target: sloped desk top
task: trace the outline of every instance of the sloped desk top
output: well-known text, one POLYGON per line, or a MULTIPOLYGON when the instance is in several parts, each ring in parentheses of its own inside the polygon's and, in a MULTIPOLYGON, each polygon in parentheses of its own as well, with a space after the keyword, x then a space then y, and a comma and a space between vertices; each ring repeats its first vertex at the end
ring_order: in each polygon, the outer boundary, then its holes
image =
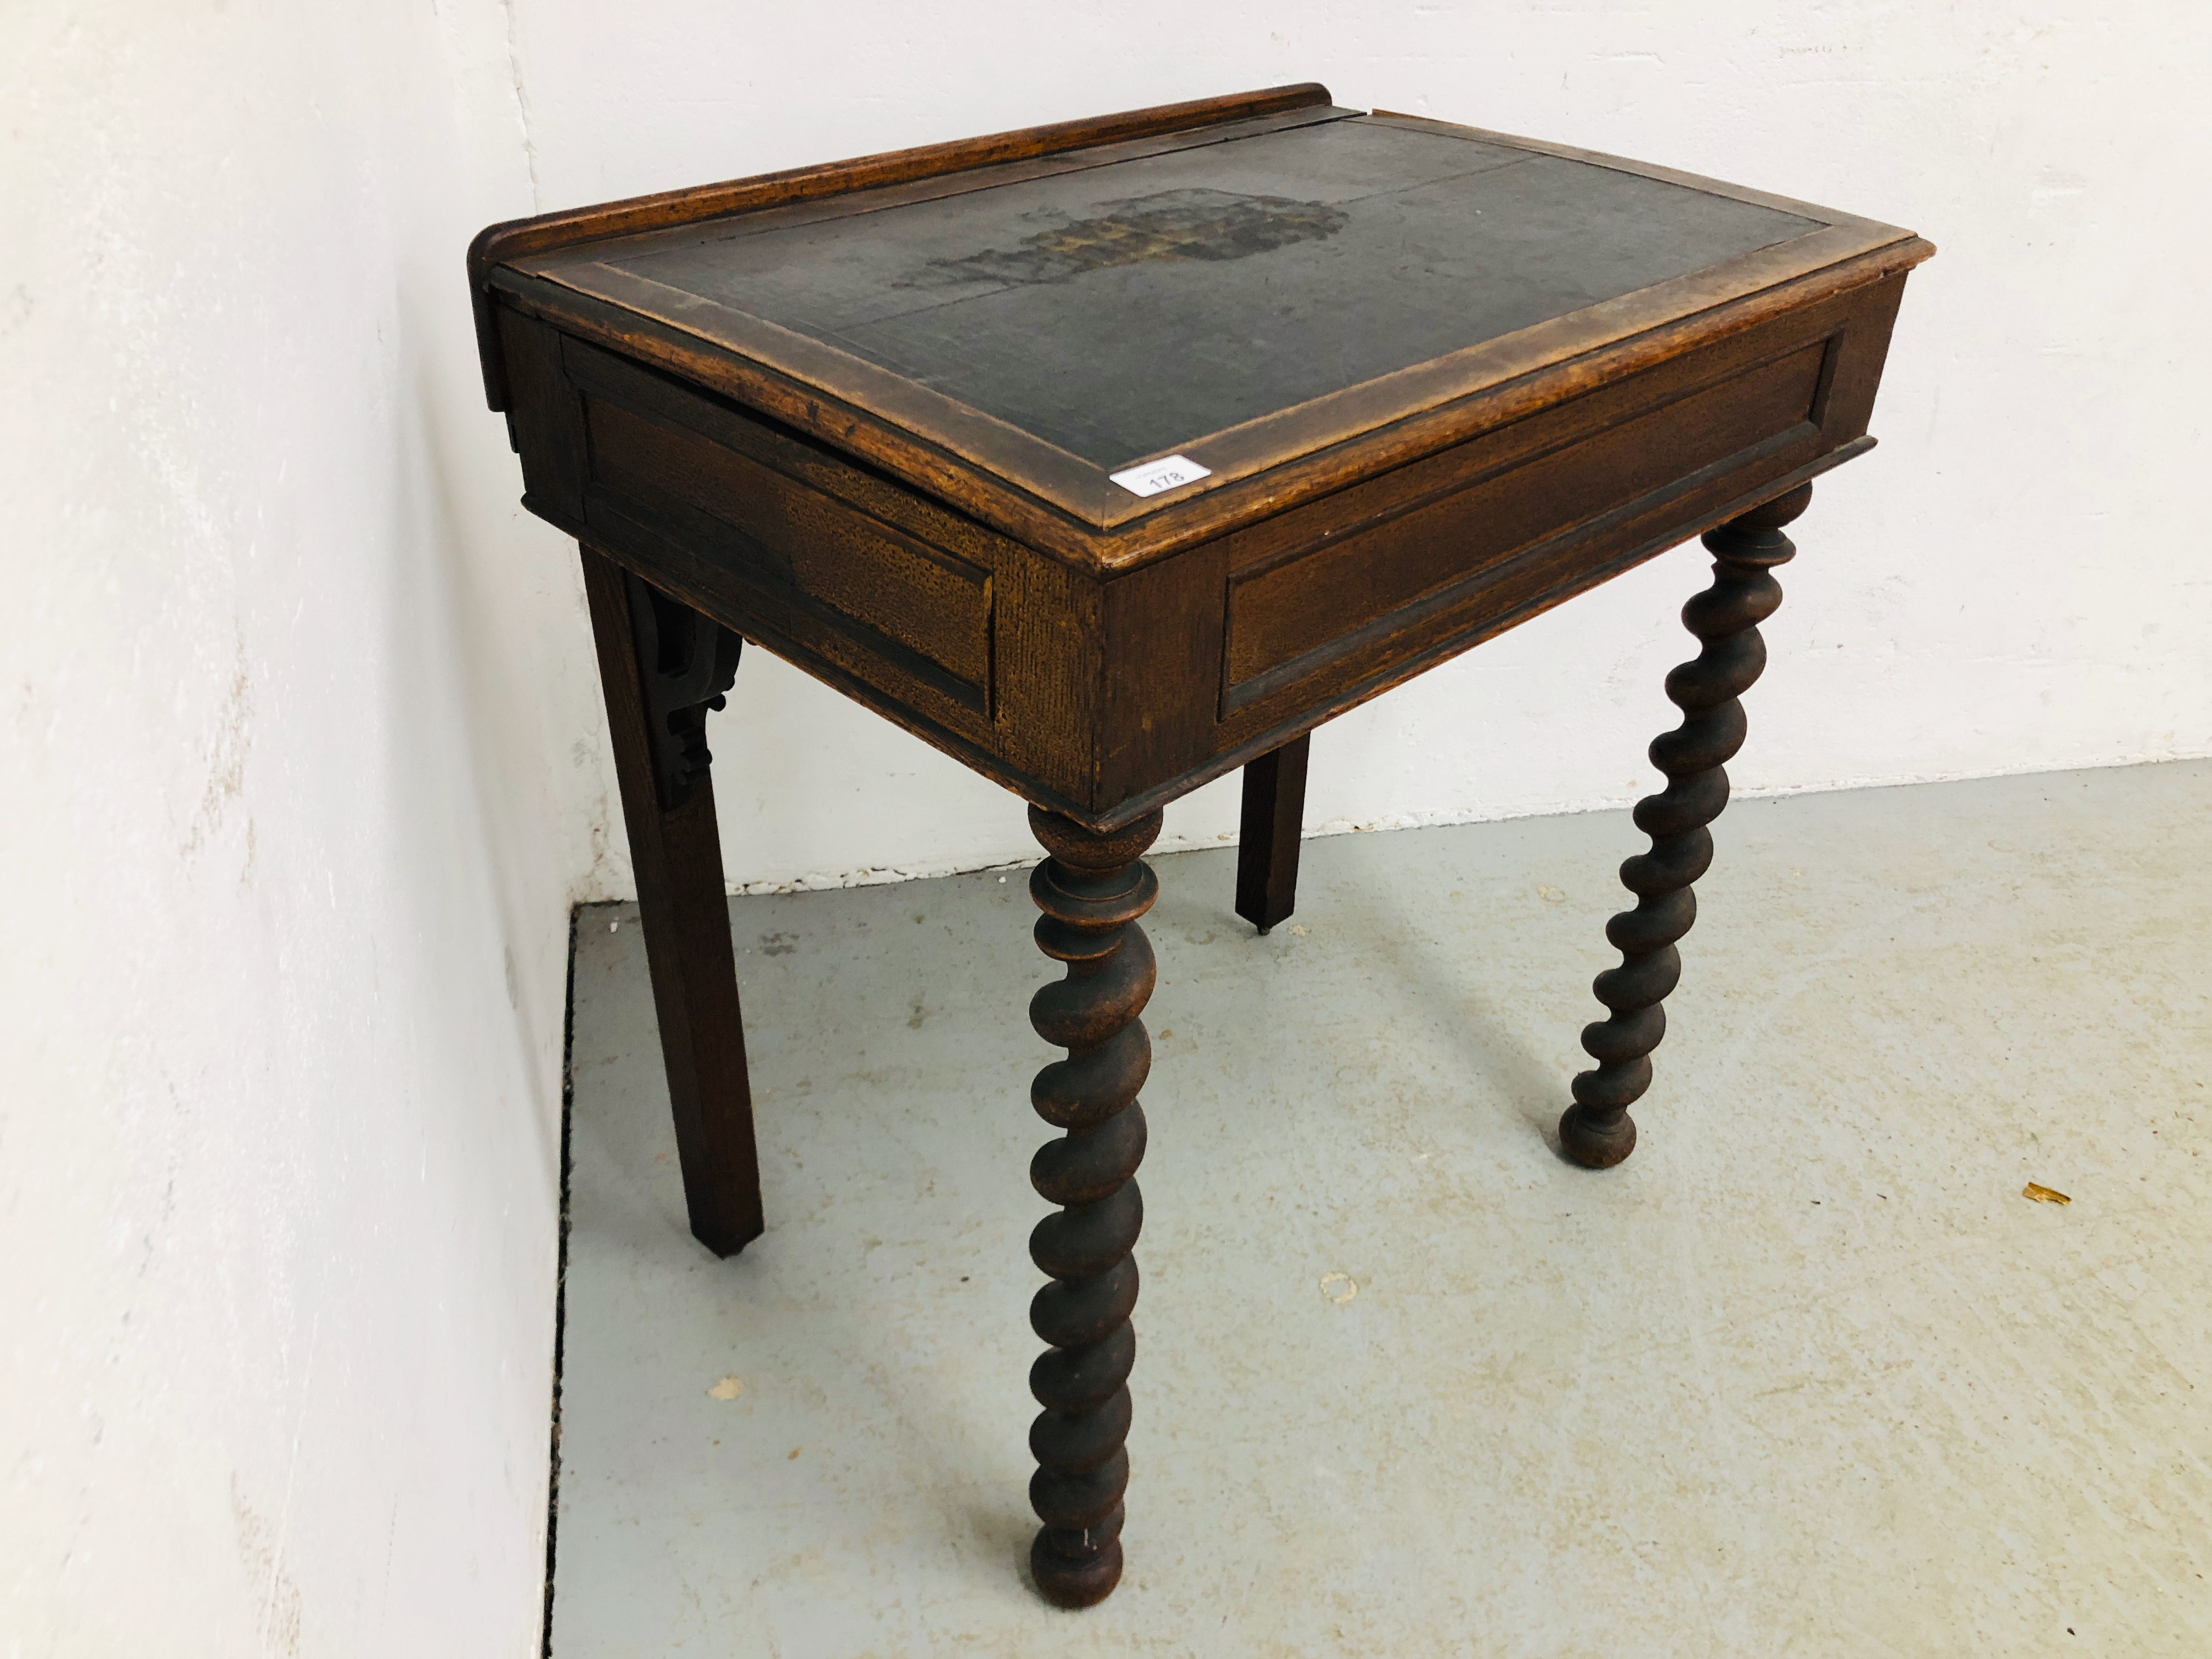
POLYGON ((1338 109, 1316 86, 1257 96, 1293 106, 1255 115, 1205 106, 1151 114, 1170 129, 1128 137, 1071 132, 1074 147, 975 165, 996 140, 896 182, 870 183, 893 157, 823 169, 786 190, 757 180, 495 228, 474 251, 479 283, 579 331, 635 344, 635 325, 652 325, 675 366, 770 416, 955 499, 988 523, 1101 568, 1117 568, 1341 477, 1390 435, 1402 446, 1459 440, 1517 414, 1531 398, 1601 381, 1676 343, 1668 331, 1694 321, 1706 335, 1808 297, 1907 269, 1933 250, 1905 230, 1664 168, 1420 118, 1338 109), (1109 475, 1169 454, 1188 458, 1211 476, 1158 496, 1134 495, 1109 475))

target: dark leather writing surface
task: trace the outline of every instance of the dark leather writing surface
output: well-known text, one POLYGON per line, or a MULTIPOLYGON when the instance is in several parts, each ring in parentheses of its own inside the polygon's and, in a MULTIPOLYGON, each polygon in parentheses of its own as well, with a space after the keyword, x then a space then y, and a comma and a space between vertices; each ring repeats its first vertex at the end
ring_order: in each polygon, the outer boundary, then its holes
POLYGON ((1823 228, 1820 222, 1776 209, 1592 163, 1419 129, 1346 118, 806 222, 729 220, 633 248, 602 246, 600 269, 651 283, 677 307, 738 311, 876 364, 1104 468, 1138 459, 1823 228))

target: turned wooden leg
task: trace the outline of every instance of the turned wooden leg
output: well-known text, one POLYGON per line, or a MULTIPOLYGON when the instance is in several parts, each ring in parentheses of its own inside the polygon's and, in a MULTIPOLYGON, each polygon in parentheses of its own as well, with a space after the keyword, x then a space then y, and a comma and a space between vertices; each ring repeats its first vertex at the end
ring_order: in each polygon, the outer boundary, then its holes
POLYGON ((634 869, 691 1231, 719 1256, 732 1255, 764 1230, 739 1001, 702 719, 732 684, 741 644, 738 638, 586 546, 582 560, 634 869))
POLYGON ((1030 1427, 1030 1446, 1039 1467, 1030 1483, 1030 1502, 1043 1524, 1032 1544, 1031 1564, 1038 1589, 1055 1605, 1080 1608, 1103 1601, 1120 1580, 1131 1400, 1126 1383, 1135 1354, 1131 1315, 1139 1283, 1132 1252, 1142 1220, 1141 1196, 1133 1177, 1146 1149, 1146 1121, 1137 1098, 1152 1062, 1149 1039, 1139 1017, 1156 981, 1153 953, 1139 921, 1158 898, 1158 879, 1140 857, 1161 830, 1159 811, 1106 835, 1033 807, 1030 828, 1050 854, 1033 872, 1030 892, 1042 913, 1034 935, 1043 953, 1066 964, 1066 978, 1039 989, 1030 1007, 1036 1032, 1070 1054, 1042 1068, 1032 1084, 1031 1102, 1041 1117, 1068 1132, 1040 1149, 1030 1167, 1036 1190, 1063 1210, 1041 1221, 1030 1239, 1033 1261, 1054 1279, 1032 1301, 1031 1327, 1052 1347, 1032 1365, 1030 1387, 1043 1410, 1030 1427))
POLYGON ((1306 734, 1244 766, 1236 910, 1264 935, 1294 910, 1310 734, 1306 734))
POLYGON ((1681 726, 1654 740, 1649 756, 1668 781, 1665 791, 1638 802, 1633 822, 1652 839, 1650 849, 1624 862, 1620 878, 1639 902, 1607 924, 1607 939, 1624 954, 1622 964, 1598 975, 1592 988, 1610 1017, 1585 1027, 1581 1043, 1598 1065, 1573 1079, 1573 1103, 1559 1121, 1562 1149, 1571 1160, 1589 1168, 1611 1167, 1631 1155, 1638 1133, 1627 1109, 1650 1085, 1650 1055, 1666 1031, 1662 1000, 1679 981, 1681 966, 1676 944, 1696 920, 1694 883, 1711 866, 1714 847, 1707 826, 1725 808, 1729 785, 1723 764, 1741 749, 1747 727, 1739 696, 1758 679, 1766 655, 1757 626, 1778 609, 1783 592, 1769 571, 1794 556, 1795 546, 1781 528, 1802 513, 1813 493, 1808 483, 1735 519, 1701 538, 1714 558, 1713 585, 1684 606, 1683 624, 1704 643, 1698 657, 1668 675, 1666 694, 1685 713, 1681 726))

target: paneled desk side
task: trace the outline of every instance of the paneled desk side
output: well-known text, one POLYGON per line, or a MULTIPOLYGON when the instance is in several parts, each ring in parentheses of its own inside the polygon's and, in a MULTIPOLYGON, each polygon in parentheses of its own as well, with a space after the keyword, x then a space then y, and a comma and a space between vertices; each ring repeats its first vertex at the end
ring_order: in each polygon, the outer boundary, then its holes
MULTIPOLYGON (((1116 557, 1146 526, 1098 532, 1036 503, 994 524, 918 483, 772 419, 664 356, 642 330, 616 342, 597 311, 529 280, 495 278, 495 323, 531 510, 1029 799, 1101 829, 1112 828, 1277 747, 1408 678, 1862 452, 1911 245, 1852 283, 1703 321, 1668 354, 1609 374, 1595 366, 1544 403, 1513 385, 1316 452, 1274 478, 1275 499, 1245 489, 1197 497, 1213 521, 1136 562, 1116 557), (1303 482, 1344 468, 1340 448, 1397 451, 1316 494, 1303 482), (1054 518, 1055 538, 1020 535, 1024 516, 1054 518)), ((817 422, 834 419, 817 392, 817 422)))

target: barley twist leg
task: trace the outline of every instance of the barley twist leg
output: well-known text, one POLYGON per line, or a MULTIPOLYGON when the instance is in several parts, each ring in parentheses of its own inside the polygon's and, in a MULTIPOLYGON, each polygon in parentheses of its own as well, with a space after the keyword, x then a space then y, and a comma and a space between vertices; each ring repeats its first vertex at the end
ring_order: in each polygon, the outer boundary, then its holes
POLYGON ((1693 884, 1712 863, 1713 842, 1706 827, 1728 804, 1729 785, 1724 766, 1744 742, 1747 722, 1739 698, 1759 678, 1766 659, 1758 625, 1778 608, 1783 592, 1770 571, 1791 558, 1796 549, 1781 528, 1804 511, 1812 490, 1807 484, 1705 533, 1702 543, 1714 556, 1713 585, 1686 605, 1682 621, 1704 644, 1698 657, 1668 675, 1666 694, 1685 713, 1681 726, 1653 742, 1650 758, 1668 780, 1665 791, 1638 802, 1633 822, 1652 839, 1650 849, 1624 862, 1620 879, 1639 902, 1608 923, 1607 939, 1624 954, 1621 964, 1599 974, 1592 989, 1610 1016, 1585 1028, 1582 1045, 1598 1065, 1573 1079, 1573 1103, 1559 1121, 1562 1150, 1576 1163, 1595 1169, 1625 1161, 1636 1145, 1637 1129, 1627 1110, 1652 1082, 1650 1055, 1666 1032, 1662 1000, 1677 986, 1682 967, 1676 945, 1697 917, 1693 884))
POLYGON ((1053 1279, 1034 1298, 1030 1317, 1036 1334, 1052 1346, 1032 1366, 1030 1389, 1042 1407, 1029 1437, 1039 1468, 1030 1481, 1030 1501, 1042 1524, 1031 1549, 1032 1569, 1039 1590, 1055 1605, 1080 1608, 1104 1600, 1120 1580, 1131 1402, 1126 1382, 1135 1353, 1130 1317, 1139 1289, 1133 1249, 1142 1220, 1141 1196, 1133 1177, 1146 1149, 1146 1121, 1136 1098, 1148 1073, 1152 1052, 1140 1015, 1157 975, 1151 946, 1138 921, 1158 898, 1158 879, 1140 859, 1162 825, 1159 812, 1104 835, 1032 807, 1030 828, 1051 855, 1035 869, 1030 892, 1042 913, 1034 935, 1043 953, 1066 964, 1066 978, 1039 989, 1030 1008, 1034 1029, 1070 1054, 1041 1070, 1032 1085, 1031 1103, 1044 1120, 1068 1132, 1036 1154, 1030 1178, 1041 1195, 1064 1208, 1039 1223, 1030 1241, 1033 1261, 1053 1279))

